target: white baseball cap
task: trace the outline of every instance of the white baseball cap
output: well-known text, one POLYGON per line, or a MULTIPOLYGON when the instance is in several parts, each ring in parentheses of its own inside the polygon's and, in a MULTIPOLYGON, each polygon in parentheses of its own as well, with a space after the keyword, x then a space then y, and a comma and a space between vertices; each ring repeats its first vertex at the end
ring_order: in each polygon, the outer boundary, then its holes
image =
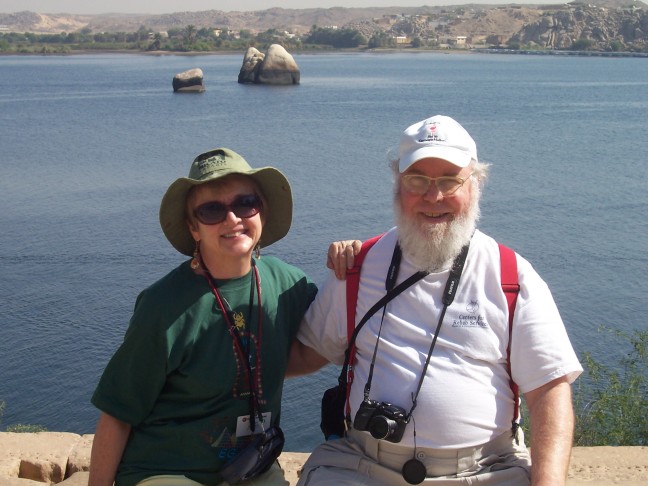
POLYGON ((448 116, 436 115, 409 126, 403 133, 399 146, 399 171, 402 173, 419 160, 426 158, 437 158, 445 160, 459 167, 466 167, 470 164, 471 160, 478 161, 477 156, 476 144, 466 130, 457 122, 448 116))

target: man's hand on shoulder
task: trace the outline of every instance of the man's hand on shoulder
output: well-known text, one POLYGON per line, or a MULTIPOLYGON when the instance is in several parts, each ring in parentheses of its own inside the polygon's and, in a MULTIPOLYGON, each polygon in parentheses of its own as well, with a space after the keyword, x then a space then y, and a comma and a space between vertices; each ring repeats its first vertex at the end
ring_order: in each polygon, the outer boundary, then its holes
POLYGON ((345 280, 347 270, 352 268, 354 264, 355 255, 357 255, 361 249, 362 243, 360 240, 344 240, 334 242, 330 244, 327 254, 327 267, 334 271, 336 277, 340 280, 345 280))

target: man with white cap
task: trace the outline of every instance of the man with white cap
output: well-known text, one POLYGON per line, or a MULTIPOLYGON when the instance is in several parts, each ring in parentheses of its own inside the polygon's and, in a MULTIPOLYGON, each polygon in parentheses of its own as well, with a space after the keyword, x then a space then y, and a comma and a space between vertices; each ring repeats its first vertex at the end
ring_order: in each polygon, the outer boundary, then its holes
MULTIPOLYGON (((299 485, 401 485, 425 483, 455 485, 459 484, 559 486, 565 484, 573 433, 573 416, 570 385, 582 371, 547 285, 524 258, 511 252, 517 265, 518 300, 511 313, 503 287, 499 243, 477 229, 480 193, 489 166, 478 161, 475 142, 462 126, 450 117, 437 115, 412 125, 403 132, 397 154, 391 161, 395 177, 394 206, 397 226, 386 232, 369 250, 361 268, 356 315, 355 357, 351 364, 353 379, 347 401, 347 426, 344 437, 323 443, 313 451, 302 472, 299 485), (531 427, 530 454, 526 448, 519 422, 517 387, 528 405, 531 427), (385 294, 391 297, 386 303, 375 305, 385 294)), ((330 277, 305 316, 291 353, 290 374, 312 372, 327 363, 343 364, 348 344, 345 283, 330 277)), ((340 243, 329 257, 348 253, 340 243)))

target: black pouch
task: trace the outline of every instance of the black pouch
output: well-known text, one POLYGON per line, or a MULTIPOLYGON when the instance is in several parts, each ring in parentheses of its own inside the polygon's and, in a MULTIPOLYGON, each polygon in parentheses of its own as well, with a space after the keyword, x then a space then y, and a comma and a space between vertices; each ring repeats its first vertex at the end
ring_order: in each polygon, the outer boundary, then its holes
POLYGON ((261 434, 253 436, 252 442, 247 446, 238 454, 224 465, 220 472, 221 477, 229 484, 236 484, 253 478, 268 471, 281 453, 284 445, 285 439, 281 428, 277 426, 273 426, 261 434))
POLYGON ((325 391, 321 403, 321 420, 320 427, 326 440, 337 438, 344 437, 345 433, 345 428, 344 424, 345 418, 344 410, 346 402, 347 389, 346 382, 341 382, 336 386, 325 391))

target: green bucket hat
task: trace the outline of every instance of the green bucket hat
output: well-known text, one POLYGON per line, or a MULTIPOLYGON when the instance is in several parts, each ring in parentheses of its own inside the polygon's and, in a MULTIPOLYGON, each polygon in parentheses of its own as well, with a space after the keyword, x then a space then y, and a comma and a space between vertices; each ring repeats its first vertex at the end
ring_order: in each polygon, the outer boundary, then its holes
POLYGON ((216 180, 231 174, 243 174, 254 180, 262 192, 267 207, 264 207, 265 222, 259 243, 261 247, 266 247, 282 238, 288 233, 292 218, 292 198, 291 189, 287 179, 280 171, 272 167, 252 168, 242 156, 227 148, 217 148, 197 156, 192 163, 188 177, 179 178, 170 185, 162 199, 159 216, 162 229, 169 242, 180 252, 191 257, 195 247, 195 242, 188 228, 186 217, 186 203, 188 192, 192 187, 216 180))

